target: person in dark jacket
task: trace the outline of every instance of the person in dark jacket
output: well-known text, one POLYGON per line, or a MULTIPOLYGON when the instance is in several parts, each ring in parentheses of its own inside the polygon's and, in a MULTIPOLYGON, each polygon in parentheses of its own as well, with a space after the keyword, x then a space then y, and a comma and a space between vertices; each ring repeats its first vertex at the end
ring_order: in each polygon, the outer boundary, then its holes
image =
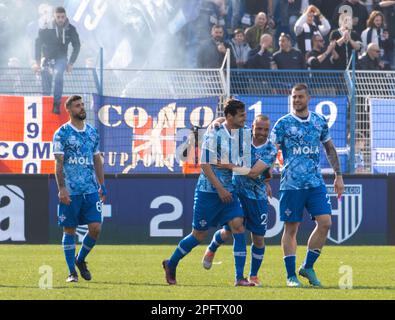
POLYGON ((260 45, 256 48, 250 51, 246 67, 252 69, 271 69, 272 64, 273 60, 272 61, 273 47, 273 37, 269 34, 262 34, 260 41, 260 45))
POLYGON ((224 31, 223 27, 218 25, 213 25, 211 32, 211 39, 204 41, 199 49, 198 56, 198 68, 219 68, 222 66, 225 56, 227 48, 225 44, 223 39, 224 35, 224 31))
POLYGON ((306 54, 306 63, 309 69, 324 70, 329 70, 334 69, 334 61, 338 59, 339 57, 336 51, 335 52, 336 42, 332 41, 325 49, 325 43, 323 37, 319 34, 313 36, 312 40, 313 46, 313 50, 306 54))
POLYGON ((279 50, 273 54, 273 60, 272 69, 299 69, 297 70, 305 69, 305 59, 302 53, 298 50, 292 47, 291 36, 287 34, 281 33, 279 39, 279 44, 280 50, 279 50))
POLYGON ((56 7, 54 20, 46 24, 40 28, 38 36, 35 42, 35 63, 32 69, 37 73, 41 73, 43 94, 51 96, 53 77, 55 78, 53 113, 60 114, 60 105, 63 92, 64 72, 72 72, 73 66, 80 52, 80 42, 78 33, 75 27, 70 24, 63 7, 56 7), (70 42, 73 48, 70 58, 68 58, 68 49, 70 42))
POLYGON ((383 70, 384 68, 384 62, 380 60, 380 49, 378 45, 374 43, 370 43, 368 46, 366 53, 364 54, 359 58, 357 68, 360 70, 383 70))

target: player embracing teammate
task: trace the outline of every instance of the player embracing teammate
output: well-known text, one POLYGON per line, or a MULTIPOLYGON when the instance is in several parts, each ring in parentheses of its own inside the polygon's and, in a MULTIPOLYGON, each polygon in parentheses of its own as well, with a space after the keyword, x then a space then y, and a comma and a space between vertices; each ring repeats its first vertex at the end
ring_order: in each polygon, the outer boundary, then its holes
MULTIPOLYGON (((240 239, 245 236, 239 232, 244 229, 239 227, 237 235, 225 219, 210 222, 205 227, 213 226, 219 222, 222 226, 229 225, 216 232, 203 258, 203 264, 206 269, 210 269, 216 249, 232 234, 234 239, 234 250, 236 270, 236 285, 257 286, 261 285, 257 275, 264 253, 264 243, 263 238, 267 221, 260 221, 260 217, 267 217, 266 183, 261 174, 273 164, 272 149, 268 148, 261 154, 256 150, 263 145, 275 144, 282 152, 284 160, 284 166, 281 173, 280 192, 280 218, 284 223, 284 230, 281 242, 287 276, 287 287, 302 287, 296 275, 296 255, 297 243, 296 238, 299 226, 303 219, 303 212, 305 208, 316 223, 315 227, 308 240, 306 257, 298 272, 300 276, 307 278, 312 286, 321 286, 313 268, 314 264, 320 255, 331 226, 331 204, 321 172, 320 163, 320 146, 323 144, 329 162, 335 172, 334 189, 340 199, 344 189, 344 185, 338 156, 329 132, 327 121, 323 116, 308 110, 310 98, 306 84, 296 84, 292 90, 292 111, 277 121, 272 130, 270 143, 263 139, 259 145, 252 145, 252 170, 240 171, 237 163, 229 163, 225 170, 228 181, 232 172, 246 174, 245 178, 235 175, 232 191, 232 204, 237 193, 243 207, 242 214, 237 217, 245 217, 243 223, 252 233, 251 262, 250 278, 240 282, 246 258, 245 240, 240 239), (242 257, 242 262, 237 262, 237 257, 242 257), (237 240, 243 245, 238 247, 237 240)), ((210 189, 212 197, 218 198, 218 203, 225 207, 225 200, 231 200, 224 197, 216 176, 218 171, 212 171, 208 176, 203 165, 195 196, 194 223, 198 207, 201 213, 209 217, 216 212, 212 206, 203 208, 199 203, 206 202, 200 199, 198 191, 203 182, 202 177, 207 177, 203 185, 219 187, 210 189)), ((180 259, 191 251, 183 249, 184 239, 179 245, 171 258, 163 262, 168 284, 175 284, 175 270, 180 259)), ((265 116, 254 120, 254 125, 261 120, 269 122, 265 116)), ((194 240, 193 248, 202 241, 194 240)))

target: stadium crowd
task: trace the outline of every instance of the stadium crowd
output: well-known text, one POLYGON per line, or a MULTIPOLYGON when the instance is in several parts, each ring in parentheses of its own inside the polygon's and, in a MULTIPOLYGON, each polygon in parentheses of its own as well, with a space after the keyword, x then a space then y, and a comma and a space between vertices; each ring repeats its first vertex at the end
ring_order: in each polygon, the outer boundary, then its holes
POLYGON ((351 53, 354 48, 359 55, 357 68, 365 70, 393 70, 394 59, 395 13, 395 1, 357 0, 335 0, 331 1, 313 0, 264 0, 260 1, 248 0, 206 0, 205 4, 207 13, 212 18, 208 20, 207 29, 212 28, 211 39, 207 39, 201 47, 198 54, 198 67, 219 67, 225 52, 225 48, 230 48, 232 55, 232 68, 279 69, 331 69, 344 70, 350 61, 351 53), (341 8, 346 5, 352 8, 352 19, 340 14, 341 8))
MULTIPOLYGON (((178 0, 176 1, 164 1, 165 7, 174 9, 160 15, 152 15, 156 19, 141 19, 140 24, 146 24, 153 34, 144 34, 151 47, 156 41, 155 35, 167 31, 176 38, 168 51, 174 62, 163 67, 204 68, 216 68, 221 66, 228 47, 232 53, 232 68, 275 69, 345 69, 350 60, 352 49, 356 49, 359 57, 358 68, 372 70, 394 70, 395 8, 395 1, 363 0, 191 0, 178 0), (352 8, 352 19, 345 18, 339 10, 345 5, 352 8)), ((48 17, 49 6, 46 2, 18 0, 16 1, 0 0, 0 42, 3 48, 0 54, 0 66, 25 66, 26 54, 32 56, 32 49, 40 21, 48 17), (17 34, 25 34, 18 48, 24 48, 11 54, 7 47, 15 49, 17 34)), ((140 1, 130 2, 126 0, 112 5, 117 6, 125 5, 120 9, 129 8, 131 13, 146 17, 144 5, 136 6, 140 1)), ((87 66, 87 62, 92 60, 92 48, 86 48, 89 42, 85 40, 82 44, 82 57, 77 66, 87 66), (90 51, 85 58, 83 53, 90 51)), ((126 17, 123 22, 129 31, 131 39, 142 33, 133 31, 136 26, 132 24, 133 19, 126 17)), ((115 20, 112 16, 108 21, 119 24, 121 19, 115 20)), ((63 5, 63 1, 56 1, 56 5, 63 5)), ((98 39, 96 34, 92 39, 98 39)), ((114 47, 113 43, 107 45, 114 47)))

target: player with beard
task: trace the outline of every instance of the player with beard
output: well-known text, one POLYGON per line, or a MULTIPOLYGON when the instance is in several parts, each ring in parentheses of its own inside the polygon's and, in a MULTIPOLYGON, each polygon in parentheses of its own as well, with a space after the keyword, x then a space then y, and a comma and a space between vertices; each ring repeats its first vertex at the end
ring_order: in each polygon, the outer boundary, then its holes
POLYGON ((308 110, 310 98, 306 84, 298 84, 293 87, 291 95, 293 111, 278 120, 271 133, 271 139, 282 151, 284 162, 284 167, 281 173, 280 190, 280 218, 284 223, 284 230, 282 238, 282 245, 284 256, 284 261, 287 273, 287 287, 301 287, 295 271, 297 242, 296 237, 299 226, 303 218, 303 212, 305 207, 316 224, 316 227, 309 238, 306 258, 299 270, 299 275, 308 279, 312 286, 322 286, 316 276, 313 266, 319 256, 327 238, 328 232, 331 226, 331 204, 321 172, 320 165, 320 143, 324 145, 327 157, 335 173, 334 189, 340 199, 344 189, 344 185, 338 156, 330 135, 327 121, 323 116, 308 110))
POLYGON ((75 266, 79 269, 82 277, 87 281, 91 280, 91 275, 86 265, 85 259, 94 246, 101 230, 102 216, 102 203, 105 199, 106 191, 104 180, 103 164, 99 150, 99 135, 96 129, 85 122, 86 114, 81 96, 74 95, 69 97, 65 104, 71 120, 63 125, 55 132, 53 140, 53 151, 56 163, 56 178, 59 194, 58 224, 63 228, 64 233, 62 242, 66 260, 70 272, 66 282, 78 282, 78 277, 75 266), (83 239, 82 246, 77 256, 75 256, 75 242, 76 228, 80 225, 88 225, 88 232, 83 239))

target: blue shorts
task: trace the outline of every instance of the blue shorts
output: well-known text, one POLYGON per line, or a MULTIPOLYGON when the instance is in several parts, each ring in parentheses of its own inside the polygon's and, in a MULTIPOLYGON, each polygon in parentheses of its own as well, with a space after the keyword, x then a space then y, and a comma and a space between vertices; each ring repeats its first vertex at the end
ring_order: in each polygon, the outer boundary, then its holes
POLYGON ((72 201, 69 206, 62 203, 59 204, 58 215, 58 225, 63 227, 72 228, 76 228, 80 225, 88 225, 92 223, 102 223, 102 204, 99 197, 99 193, 91 193, 93 194, 78 195, 74 195, 70 196, 72 201))
POLYGON ((259 236, 265 236, 267 228, 268 210, 268 200, 261 200, 251 199, 239 194, 239 198, 245 215, 245 219, 244 223, 247 229, 253 233, 259 236))
POLYGON ((300 190, 284 190, 280 191, 280 220, 284 222, 301 222, 303 219, 303 213, 305 207, 313 220, 315 220, 315 216, 327 214, 331 214, 332 211, 330 199, 327 193, 326 186, 323 185, 315 188, 300 190))
POLYGON ((193 220, 192 226, 196 230, 203 231, 207 230, 211 227, 223 226, 223 225, 237 217, 244 217, 243 211, 237 196, 235 193, 232 193, 233 201, 230 203, 223 203, 217 193, 196 191, 194 197, 193 220))

